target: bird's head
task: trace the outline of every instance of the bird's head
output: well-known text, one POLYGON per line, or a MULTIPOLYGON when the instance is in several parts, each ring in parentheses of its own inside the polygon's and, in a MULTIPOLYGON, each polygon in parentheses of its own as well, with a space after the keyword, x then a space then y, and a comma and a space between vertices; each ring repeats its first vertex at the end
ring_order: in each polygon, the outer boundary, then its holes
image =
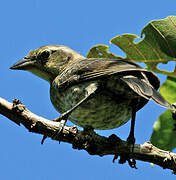
POLYGON ((61 45, 46 45, 48 46, 43 46, 34 50, 30 51, 29 54, 19 61, 13 65, 10 69, 19 70, 26 70, 50 82, 64 70, 69 65, 76 62, 81 60, 85 58, 84 57, 68 47, 61 45))

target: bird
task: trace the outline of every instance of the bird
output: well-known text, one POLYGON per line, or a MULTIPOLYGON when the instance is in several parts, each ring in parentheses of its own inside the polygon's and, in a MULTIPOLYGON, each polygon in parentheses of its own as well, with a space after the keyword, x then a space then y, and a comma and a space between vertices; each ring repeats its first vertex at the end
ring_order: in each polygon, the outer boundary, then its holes
POLYGON ((24 70, 32 73, 49 82, 50 86, 50 98, 52 103, 55 108, 61 115, 53 121, 62 121, 58 131, 59 133, 61 131, 67 119, 71 121, 75 124, 86 129, 97 129, 101 130, 118 128, 123 125, 131 119, 131 125, 130 132, 127 139, 129 143, 134 144, 135 142, 134 132, 136 112, 142 108, 151 100, 162 106, 175 111, 175 107, 165 100, 157 90, 160 86, 159 78, 153 73, 135 63, 132 62, 127 59, 105 58, 86 58, 70 48, 63 45, 45 45, 31 51, 23 58, 13 65, 10 69, 17 70, 24 70))

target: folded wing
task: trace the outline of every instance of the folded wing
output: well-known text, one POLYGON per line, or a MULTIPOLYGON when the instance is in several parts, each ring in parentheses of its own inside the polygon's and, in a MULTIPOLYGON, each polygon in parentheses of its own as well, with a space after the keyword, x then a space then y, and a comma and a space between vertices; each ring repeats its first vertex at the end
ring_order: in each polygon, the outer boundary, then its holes
POLYGON ((126 60, 113 59, 103 58, 88 58, 71 65, 68 66, 68 69, 65 69, 58 79, 60 83, 60 87, 64 87, 65 88, 71 85, 77 84, 85 81, 89 81, 97 79, 106 79, 106 77, 114 75, 119 76, 119 78, 123 81, 134 91, 142 97, 145 98, 140 102, 138 110, 144 106, 148 101, 148 100, 152 99, 157 103, 169 109, 173 109, 173 106, 168 103, 157 91, 160 85, 160 82, 157 76, 154 74, 134 63, 130 62, 126 60))
POLYGON ((135 77, 124 77, 120 79, 122 80, 134 91, 141 96, 148 100, 153 99, 156 103, 169 109, 173 109, 173 106, 166 101, 150 84, 147 84, 149 83, 144 81, 146 80, 142 80, 135 77))

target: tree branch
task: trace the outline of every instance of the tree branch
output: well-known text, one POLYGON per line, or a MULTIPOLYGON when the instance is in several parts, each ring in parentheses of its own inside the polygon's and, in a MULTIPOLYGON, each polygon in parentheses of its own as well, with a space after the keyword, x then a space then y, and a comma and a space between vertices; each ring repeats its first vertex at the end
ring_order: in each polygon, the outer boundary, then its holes
MULTIPOLYGON (((146 142, 143 144, 135 144, 134 147, 130 146, 127 142, 122 140, 116 136, 112 135, 108 137, 101 136, 97 134, 93 131, 79 131, 74 125, 73 127, 65 126, 59 136, 52 136, 56 133, 59 126, 59 122, 54 122, 34 114, 27 109, 19 100, 15 100, 11 103, 0 97, 0 114, 5 116, 12 121, 19 125, 22 124, 31 132, 36 132, 34 133, 42 134, 55 140, 65 142, 72 144, 74 149, 85 150, 91 155, 97 155, 101 156, 108 155, 115 155, 113 161, 119 156, 122 157, 126 157, 134 159, 148 162, 156 164, 164 168, 165 169, 169 169, 173 170, 173 173, 176 174, 176 154, 166 151, 159 149, 151 144, 150 142, 146 142)), ((119 163, 124 163, 120 158, 119 163)))

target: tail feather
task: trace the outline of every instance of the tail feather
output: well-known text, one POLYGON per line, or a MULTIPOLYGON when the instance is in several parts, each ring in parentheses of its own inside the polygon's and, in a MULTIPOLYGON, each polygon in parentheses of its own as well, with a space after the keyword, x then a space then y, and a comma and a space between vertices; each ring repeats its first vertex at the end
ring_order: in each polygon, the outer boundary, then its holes
POLYGON ((125 77, 120 79, 122 80, 135 92, 146 99, 149 100, 153 94, 153 91, 151 87, 146 84, 146 83, 135 77, 125 77))
POLYGON ((174 106, 172 105, 164 99, 164 97, 155 90, 153 88, 153 94, 151 98, 158 104, 160 104, 160 105, 172 110, 175 110, 174 106))
POLYGON ((163 96, 162 98, 162 95, 153 88, 152 85, 149 84, 142 80, 135 77, 125 77, 120 79, 122 80, 127 84, 128 84, 129 87, 138 94, 148 100, 152 99, 153 100, 158 104, 172 110, 175 110, 175 107, 165 100, 163 96))

